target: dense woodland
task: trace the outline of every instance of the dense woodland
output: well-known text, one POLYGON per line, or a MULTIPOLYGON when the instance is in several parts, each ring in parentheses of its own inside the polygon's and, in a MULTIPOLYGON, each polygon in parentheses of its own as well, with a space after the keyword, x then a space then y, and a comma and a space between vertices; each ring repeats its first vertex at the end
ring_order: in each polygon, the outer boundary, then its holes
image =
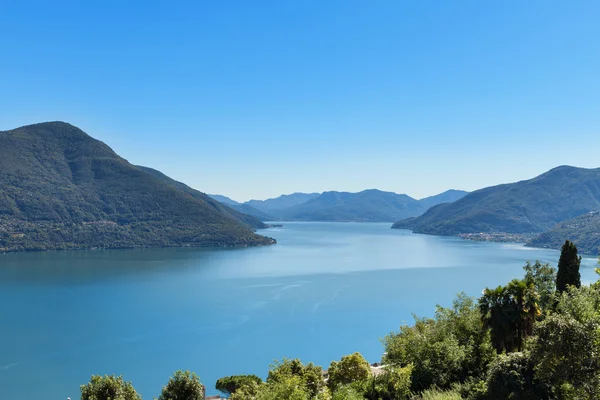
MULTIPOLYGON (((600 398, 600 281, 587 285, 581 285, 579 269, 581 260, 575 245, 567 240, 563 246, 557 269, 545 264, 528 262, 524 267, 524 277, 495 288, 486 288, 478 300, 459 293, 450 308, 438 306, 433 318, 416 318, 413 325, 404 325, 383 339, 385 351, 381 367, 376 374, 369 363, 357 352, 331 363, 327 371, 311 363, 306 364, 297 359, 283 359, 272 364, 265 381, 254 375, 228 376, 216 381, 216 389, 234 400, 344 400, 419 400, 447 400, 462 399, 479 400, 522 399, 559 400, 600 398)), ((82 400, 140 399, 132 385, 115 376, 100 377, 94 376, 89 384, 82 386, 82 400), (114 393, 111 398, 102 393, 114 393)), ((201 399, 204 392, 198 377, 190 372, 177 372, 164 388, 160 400, 201 399)))

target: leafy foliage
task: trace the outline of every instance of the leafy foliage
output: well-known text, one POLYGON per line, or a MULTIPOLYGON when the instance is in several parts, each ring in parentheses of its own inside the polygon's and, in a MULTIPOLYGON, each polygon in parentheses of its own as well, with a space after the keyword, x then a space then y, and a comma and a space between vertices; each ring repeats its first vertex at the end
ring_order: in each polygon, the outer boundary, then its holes
POLYGON ((92 375, 90 382, 80 387, 81 393, 81 400, 141 400, 141 396, 136 391, 130 382, 125 382, 121 376, 109 375, 103 376, 92 375))
POLYGON ((159 400, 203 400, 204 398, 205 390, 199 378, 195 373, 188 371, 176 371, 169 381, 166 386, 163 387, 159 400))
POLYGON ((365 397, 358 391, 354 387, 350 386, 342 386, 335 391, 332 397, 332 400, 363 400, 365 397))
POLYGON ((370 365, 363 357, 360 353, 353 353, 353 354, 345 356, 338 362, 336 361, 332 361, 328 370, 328 386, 333 390, 337 387, 355 382, 366 381, 371 377, 371 372, 370 365))
POLYGON ((533 265, 528 260, 525 266, 524 265, 525 275, 524 280, 529 287, 533 286, 535 291, 538 308, 542 311, 549 312, 553 305, 554 297, 556 290, 556 269, 547 264, 542 264, 537 260, 533 265))
POLYGON ((401 400, 409 398, 411 394, 411 384, 412 366, 401 368, 387 367, 384 373, 372 377, 361 386, 363 387, 362 394, 364 399, 371 400, 401 400))
POLYGON ((413 397, 413 400, 461 400, 462 398, 459 392, 452 390, 429 389, 424 391, 418 396, 413 397))
POLYGON ((461 293, 456 299, 451 310, 437 306, 435 319, 421 318, 416 318, 414 326, 403 325, 398 333, 392 333, 384 338, 385 352, 384 362, 393 365, 403 367, 412 366, 412 389, 417 392, 432 387, 449 388, 452 383, 464 381, 471 376, 480 376, 485 372, 487 364, 491 361, 493 354, 489 334, 481 328, 479 309, 473 299, 461 293))
POLYGON ((305 384, 299 376, 286 376, 279 380, 268 382, 264 384, 251 386, 246 386, 242 387, 231 396, 231 400, 278 400, 282 399, 299 400, 307 400, 311 399, 306 388, 305 384))
POLYGON ((536 389, 534 383, 534 375, 533 366, 528 353, 518 352, 499 355, 490 365, 487 380, 487 398, 491 400, 516 399, 527 399, 540 398, 536 394, 536 389))
POLYGON ((550 387, 556 396, 575 396, 575 398, 600 398, 600 288, 596 285, 591 287, 571 288, 560 296, 556 312, 543 321, 536 329, 536 339, 532 346, 532 356, 536 365, 536 374, 540 380, 550 387))
POLYGON ((236 392, 240 388, 246 386, 251 386, 254 384, 258 385, 262 383, 262 379, 255 375, 236 375, 234 376, 230 376, 218 379, 216 383, 215 388, 226 395, 230 395, 236 392))
POLYGON ((291 377, 297 377, 304 387, 305 387, 310 398, 314 398, 325 389, 325 381, 323 377, 323 373, 322 368, 311 363, 305 365, 298 359, 284 359, 282 361, 278 361, 273 364, 267 378, 267 383, 272 384, 282 382, 286 382, 291 377))

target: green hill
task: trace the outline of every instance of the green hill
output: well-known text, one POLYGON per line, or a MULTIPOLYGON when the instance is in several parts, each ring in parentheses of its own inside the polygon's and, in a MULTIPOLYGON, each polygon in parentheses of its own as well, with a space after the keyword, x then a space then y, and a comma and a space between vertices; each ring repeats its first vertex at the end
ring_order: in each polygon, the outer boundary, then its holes
POLYGON ((243 223, 254 229, 265 229, 267 226, 260 220, 248 214, 237 211, 234 208, 214 199, 208 195, 197 190, 193 189, 186 185, 169 177, 157 170, 147 167, 137 166, 154 177, 174 187, 179 189, 195 198, 204 202, 212 206, 216 211, 233 219, 243 223))
POLYGON ((398 221, 392 228, 411 229, 415 232, 442 235, 453 235, 465 233, 538 233, 549 229, 558 223, 600 208, 600 169, 587 169, 563 166, 551 170, 539 176, 529 180, 485 188, 471 193, 453 203, 441 204, 431 208, 421 216, 408 220, 398 221))
POLYGON ((273 239, 257 235, 246 225, 209 203, 155 177, 118 156, 105 144, 92 138, 78 128, 62 122, 52 122, 27 126, 0 133, 0 250, 7 251, 56 249, 115 248, 171 246, 217 246, 258 245, 274 243, 273 239))
POLYGON ((541 234, 527 243, 528 246, 545 248, 560 249, 565 240, 569 240, 576 244, 580 252, 596 255, 600 253, 600 212, 595 211, 585 214, 575 218, 560 223, 548 231, 541 234))

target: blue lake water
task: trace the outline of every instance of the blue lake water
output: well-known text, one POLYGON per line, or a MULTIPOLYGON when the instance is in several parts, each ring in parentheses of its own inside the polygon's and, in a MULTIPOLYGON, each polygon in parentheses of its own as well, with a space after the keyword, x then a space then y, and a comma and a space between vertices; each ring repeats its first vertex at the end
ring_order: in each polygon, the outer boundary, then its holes
MULTIPOLYGON (((283 228, 274 228, 262 232, 279 240, 277 246, 227 250, 193 249, 163 249, 28 253, 0 255, 0 399, 54 399, 79 398, 79 385, 87 382, 92 374, 123 374, 147 400, 157 395, 174 370, 187 368, 198 373, 210 392, 215 394, 214 383, 219 377, 235 374, 255 373, 264 377, 272 360, 284 357, 298 357, 327 367, 330 361, 357 350, 373 363, 379 360, 383 351, 379 339, 405 322, 412 322, 412 313, 430 317, 436 304, 448 306, 459 290, 477 296, 485 286, 496 286, 521 275, 525 260, 539 260, 557 265, 558 251, 531 249, 515 244, 469 242, 455 238, 416 235, 409 232, 389 229, 390 224, 318 223, 285 223, 283 228)), ((583 260, 582 280, 595 280, 596 259, 587 257, 583 260)))

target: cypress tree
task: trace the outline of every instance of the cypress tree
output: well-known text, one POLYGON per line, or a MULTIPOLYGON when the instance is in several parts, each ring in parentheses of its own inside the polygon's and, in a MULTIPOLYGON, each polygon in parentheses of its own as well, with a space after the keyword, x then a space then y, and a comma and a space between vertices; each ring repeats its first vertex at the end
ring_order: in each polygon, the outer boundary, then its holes
POLYGON ((569 284, 578 288, 581 286, 580 274, 579 270, 581 258, 578 254, 577 247, 571 242, 567 240, 562 247, 561 254, 558 265, 558 269, 556 281, 556 288, 558 293, 563 293, 569 284))

